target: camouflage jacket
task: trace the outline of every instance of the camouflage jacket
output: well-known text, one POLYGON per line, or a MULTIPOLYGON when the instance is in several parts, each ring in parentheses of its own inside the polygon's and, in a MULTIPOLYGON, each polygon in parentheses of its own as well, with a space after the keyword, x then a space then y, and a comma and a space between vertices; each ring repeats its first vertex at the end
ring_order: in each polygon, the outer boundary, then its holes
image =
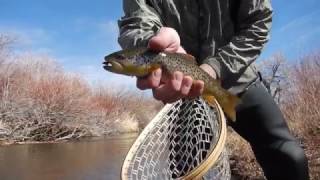
POLYGON ((135 46, 147 46, 148 40, 157 33, 160 28, 164 26, 176 29, 181 39, 181 46, 189 53, 196 57, 199 64, 206 63, 212 66, 221 80, 223 87, 234 93, 242 93, 258 76, 258 75, 253 63, 259 55, 264 45, 269 40, 268 35, 271 27, 272 17, 272 10, 270 0, 123 0, 124 15, 119 21, 120 35, 118 40, 122 48, 129 48, 135 46))

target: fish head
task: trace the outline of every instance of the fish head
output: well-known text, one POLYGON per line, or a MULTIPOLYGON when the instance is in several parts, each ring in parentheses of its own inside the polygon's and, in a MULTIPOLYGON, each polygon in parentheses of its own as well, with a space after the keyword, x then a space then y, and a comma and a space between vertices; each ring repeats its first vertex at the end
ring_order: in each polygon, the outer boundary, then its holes
POLYGON ((105 56, 104 69, 111 72, 119 74, 127 75, 132 76, 142 77, 147 75, 154 70, 160 67, 161 66, 154 62, 152 62, 152 58, 154 57, 153 53, 148 51, 146 48, 142 48, 144 49, 133 49, 123 50, 116 52, 113 53, 107 56, 105 56))

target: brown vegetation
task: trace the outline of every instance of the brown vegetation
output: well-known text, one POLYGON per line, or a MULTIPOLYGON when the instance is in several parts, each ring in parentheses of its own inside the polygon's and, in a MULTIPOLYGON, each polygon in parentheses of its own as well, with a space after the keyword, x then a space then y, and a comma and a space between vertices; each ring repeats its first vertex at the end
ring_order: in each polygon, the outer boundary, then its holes
MULTIPOLYGON (((320 179, 320 96, 320 52, 304 57, 292 64, 289 64, 282 55, 277 54, 272 58, 260 64, 260 68, 263 71, 266 81, 271 84, 270 88, 270 92, 278 103, 287 120, 290 130, 302 144, 303 148, 304 148, 309 162, 310 176, 312 180, 320 179)), ((253 155, 252 151, 246 142, 234 133, 230 133, 229 136, 229 141, 228 146, 232 148, 231 162, 233 173, 244 179, 263 179, 263 174, 253 155)))
POLYGON ((0 40, 0 141, 12 142, 31 141, 56 141, 68 139, 74 139, 86 136, 97 136, 120 132, 127 132, 138 131, 140 126, 144 124, 146 120, 153 116, 159 104, 147 98, 133 94, 128 91, 123 90, 119 92, 111 91, 112 87, 91 87, 80 77, 76 75, 65 73, 62 68, 53 60, 49 57, 29 54, 26 53, 18 56, 11 53, 8 47, 12 41, 9 37, 1 35, 0 40))
POLYGON ((285 115, 288 120, 289 125, 293 133, 301 140, 306 151, 307 156, 309 161, 309 166, 311 178, 315 180, 320 178, 320 107, 320 59, 320 52, 315 54, 314 54, 303 57, 297 64, 293 66, 290 75, 290 84, 291 82, 290 90, 286 95, 287 97, 286 102, 281 105, 281 107, 285 115))

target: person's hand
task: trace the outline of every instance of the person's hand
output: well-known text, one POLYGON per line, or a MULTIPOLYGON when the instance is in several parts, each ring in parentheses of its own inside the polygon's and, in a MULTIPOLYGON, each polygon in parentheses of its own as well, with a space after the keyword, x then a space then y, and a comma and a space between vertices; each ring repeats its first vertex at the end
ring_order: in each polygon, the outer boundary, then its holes
POLYGON ((157 35, 153 37, 149 40, 149 48, 156 51, 160 51, 173 52, 182 53, 186 54, 186 52, 180 45, 180 38, 177 32, 172 28, 166 27, 162 27, 157 35))
MULTIPOLYGON (((138 78, 137 83, 137 87, 142 90, 148 89, 152 89, 154 98, 161 101, 165 103, 171 103, 176 101, 182 98, 194 98, 201 95, 203 91, 204 87, 203 81, 197 80, 193 81, 193 80, 190 76, 186 76, 181 72, 177 71, 169 78, 162 76, 162 69, 157 69, 152 72, 149 76, 142 78, 138 78)), ((171 28, 163 27, 156 36, 152 37, 149 42, 149 48, 158 51, 174 52, 183 53, 187 53, 180 45, 180 39, 178 34, 175 30, 171 28)), ((215 78, 215 72, 208 64, 204 64, 200 66, 202 68, 212 76, 215 78)))

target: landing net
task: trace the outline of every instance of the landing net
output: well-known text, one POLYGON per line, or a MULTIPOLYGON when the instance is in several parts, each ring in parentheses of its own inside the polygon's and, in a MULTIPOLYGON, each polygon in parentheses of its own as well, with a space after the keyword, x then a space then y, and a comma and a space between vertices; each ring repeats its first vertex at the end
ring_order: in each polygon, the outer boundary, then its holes
POLYGON ((195 100, 181 100, 173 104, 167 104, 148 125, 139 136, 131 148, 123 164, 121 176, 123 180, 162 179, 197 179, 201 178, 206 179, 230 179, 230 173, 228 157, 225 147, 226 130, 225 119, 220 107, 217 103, 213 107, 206 104, 205 101, 200 98, 195 100))

